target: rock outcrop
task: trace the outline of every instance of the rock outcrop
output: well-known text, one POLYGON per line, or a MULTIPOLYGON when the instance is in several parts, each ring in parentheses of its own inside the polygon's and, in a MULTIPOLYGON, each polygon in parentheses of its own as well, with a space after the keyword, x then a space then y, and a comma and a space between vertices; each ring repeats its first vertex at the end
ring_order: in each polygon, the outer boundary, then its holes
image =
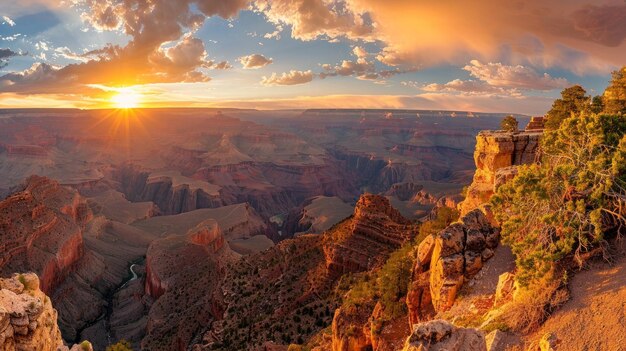
POLYGON ((216 319, 221 319, 223 314, 221 295, 218 291, 219 284, 225 273, 224 269, 232 254, 216 221, 209 219, 199 224, 184 235, 173 235, 153 241, 147 252, 145 290, 148 297, 155 300, 148 315, 146 335, 142 341, 142 348, 153 350, 186 350, 193 337, 199 333, 201 328, 216 319))
MULTIPOLYGON (((40 289, 40 281, 36 274, 32 273, 15 274, 10 278, 0 278, 0 349, 8 351, 30 351, 34 350, 43 351, 70 351, 68 347, 63 344, 60 331, 57 325, 57 312, 53 307, 50 299, 40 289)), ((93 351, 90 343, 85 341, 79 345, 75 345, 70 350, 74 351, 93 351)))
POLYGON ((498 185, 503 184, 502 180, 510 177, 511 169, 508 167, 533 163, 538 159, 539 145, 543 130, 531 130, 522 132, 486 131, 480 132, 476 138, 477 142, 474 157, 476 168, 472 184, 468 188, 466 198, 460 206, 462 215, 488 201, 498 185))
POLYGON ((414 325, 412 334, 407 339, 405 345, 402 351, 487 351, 485 337, 481 331, 469 328, 459 328, 444 320, 435 320, 414 325))
POLYGON ((85 200, 80 197, 77 191, 60 186, 58 182, 42 177, 32 176, 24 183, 23 190, 10 196, 0 203, 0 272, 7 274, 11 272, 29 270, 37 272, 42 278, 41 282, 42 290, 49 294, 67 275, 73 266, 84 254, 83 234, 84 224, 90 220, 93 216, 85 200))
POLYGON ((58 313, 53 309, 49 298, 40 290, 38 277, 34 274, 16 274, 12 278, 0 279, 0 345, 2 350, 35 350, 52 351, 63 345, 61 334, 56 323, 58 313))
POLYGON ((399 248, 415 236, 417 227, 405 218, 395 209, 391 206, 388 199, 380 195, 364 194, 357 203, 353 217, 339 224, 324 234, 324 250, 328 269, 332 272, 339 274, 369 270, 382 265, 390 253, 399 248))
POLYGON ((484 262, 493 257, 493 249, 498 245, 499 237, 499 230, 490 223, 487 214, 488 208, 484 208, 472 210, 457 222, 452 224, 437 234, 424 239, 417 248, 417 256, 407 297, 407 304, 409 311, 409 321, 410 325, 432 318, 435 313, 448 310, 454 303, 457 293, 465 281, 470 279, 480 271, 484 262))

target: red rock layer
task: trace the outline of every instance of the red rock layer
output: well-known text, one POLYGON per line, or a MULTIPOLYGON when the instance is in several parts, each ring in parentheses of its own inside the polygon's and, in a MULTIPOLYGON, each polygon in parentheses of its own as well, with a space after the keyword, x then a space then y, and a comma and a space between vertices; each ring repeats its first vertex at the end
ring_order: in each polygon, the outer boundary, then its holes
POLYGON ((56 181, 32 175, 25 183, 24 190, 13 195, 0 202, 0 271, 6 273, 16 270, 33 270, 41 276, 41 285, 44 292, 49 293, 60 283, 71 270, 71 266, 81 258, 84 252, 82 232, 82 225, 92 218, 91 210, 76 191, 61 187, 56 181))
POLYGON ((357 203, 353 217, 343 222, 327 232, 324 236, 324 250, 326 258, 326 265, 331 272, 338 273, 357 272, 371 269, 382 265, 390 253, 397 249, 414 237, 416 231, 416 227, 391 206, 387 198, 379 195, 366 194, 362 196, 357 203))
POLYGON ((146 260, 145 293, 155 301, 149 312, 146 337, 142 340, 142 348, 153 350, 185 350, 200 326, 209 324, 212 320, 221 318, 223 313, 217 288, 224 273, 224 266, 228 258, 230 251, 215 220, 210 219, 201 223, 184 235, 174 235, 153 241, 148 250, 146 260))

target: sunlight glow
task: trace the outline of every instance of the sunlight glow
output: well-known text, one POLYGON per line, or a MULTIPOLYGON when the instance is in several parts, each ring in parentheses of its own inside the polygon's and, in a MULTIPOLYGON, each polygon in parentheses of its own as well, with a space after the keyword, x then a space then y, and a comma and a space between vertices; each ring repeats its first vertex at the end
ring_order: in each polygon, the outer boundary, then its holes
POLYGON ((111 97, 111 102, 116 108, 123 109, 130 109, 139 107, 141 102, 142 98, 141 94, 134 90, 129 88, 123 88, 119 89, 118 93, 111 97))

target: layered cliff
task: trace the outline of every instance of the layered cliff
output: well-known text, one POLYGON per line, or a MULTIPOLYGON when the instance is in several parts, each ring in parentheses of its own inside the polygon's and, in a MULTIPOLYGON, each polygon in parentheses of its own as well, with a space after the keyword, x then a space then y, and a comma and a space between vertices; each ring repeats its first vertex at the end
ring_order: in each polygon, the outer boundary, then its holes
POLYGON ((466 197, 460 206, 462 215, 488 201, 497 186, 510 177, 513 171, 510 167, 525 164, 529 164, 537 161, 538 157, 540 139, 543 133, 541 129, 536 129, 521 132, 485 131, 480 132, 476 138, 476 148, 474 154, 476 169, 472 183, 468 188, 466 197))
POLYGON ((380 195, 364 194, 357 202, 353 217, 335 226, 324 235, 324 250, 328 269, 332 272, 339 274, 369 270, 381 266, 385 261, 390 253, 399 248, 415 236, 417 227, 404 217, 395 209, 390 204, 388 199, 380 195))
POLYGON ((146 268, 145 291, 148 297, 154 300, 148 315, 146 335, 142 341, 142 348, 152 350, 186 350, 193 337, 197 335, 205 325, 216 319, 221 319, 223 314, 222 297, 218 288, 223 277, 226 264, 230 262, 233 254, 229 248, 216 221, 209 219, 199 224, 183 235, 172 235, 155 241, 150 245, 146 257, 146 268))
POLYGON ((58 182, 42 177, 32 176, 24 183, 23 190, 10 196, 0 203, 0 272, 7 274, 14 271, 32 270, 42 275, 41 287, 44 292, 49 293, 66 277, 72 267, 84 254, 83 233, 84 226, 92 217, 92 213, 85 201, 73 190, 60 186, 58 182))

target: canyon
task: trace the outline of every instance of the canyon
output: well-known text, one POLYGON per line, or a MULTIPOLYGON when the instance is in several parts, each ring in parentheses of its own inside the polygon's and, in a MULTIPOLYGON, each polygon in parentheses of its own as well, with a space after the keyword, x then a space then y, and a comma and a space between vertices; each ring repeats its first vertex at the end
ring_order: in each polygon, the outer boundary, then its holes
MULTIPOLYGON (((253 345, 260 350, 270 341, 286 344, 317 338, 324 327, 332 327, 331 338, 319 342, 346 346, 342 334, 364 318, 385 313, 382 307, 357 311, 357 316, 340 306, 343 292, 336 290, 348 276, 380 270, 392 253, 409 244, 418 234, 417 219, 424 220, 445 204, 455 206, 463 183, 469 183, 474 166, 471 156, 477 130, 495 126, 500 120, 494 116, 459 118, 432 112, 396 111, 390 120, 378 111, 345 111, 303 111, 298 118, 245 111, 209 111, 207 117, 194 110, 143 111, 144 115, 128 121, 129 130, 114 130, 115 117, 106 118, 97 111, 72 111, 62 116, 39 111, 3 118, 0 174, 5 175, 0 186, 8 195, 0 204, 4 251, 1 258, 2 275, 31 270, 42 276, 42 287, 58 311, 59 330, 69 344, 88 338, 97 350, 123 338, 139 349, 164 350, 180 349, 219 350, 228 345, 253 345), (140 118, 152 120, 148 131, 139 128, 140 118), (172 129, 164 126, 175 120, 184 121, 172 129), (29 172, 43 175, 23 180, 29 172), (98 119, 101 127, 92 128, 98 119)), ((449 236, 462 239, 432 238, 434 261, 451 262, 443 266, 423 264, 413 270, 428 277, 429 286, 417 295, 431 295, 429 308, 423 303, 411 308, 411 315, 423 316, 430 307, 444 312, 453 302, 456 283, 475 274, 494 247, 491 229, 482 217, 473 219, 449 236)), ((382 347, 393 344, 390 338, 369 337, 360 341, 382 347)), ((393 324, 407 335, 409 315, 393 324)))

